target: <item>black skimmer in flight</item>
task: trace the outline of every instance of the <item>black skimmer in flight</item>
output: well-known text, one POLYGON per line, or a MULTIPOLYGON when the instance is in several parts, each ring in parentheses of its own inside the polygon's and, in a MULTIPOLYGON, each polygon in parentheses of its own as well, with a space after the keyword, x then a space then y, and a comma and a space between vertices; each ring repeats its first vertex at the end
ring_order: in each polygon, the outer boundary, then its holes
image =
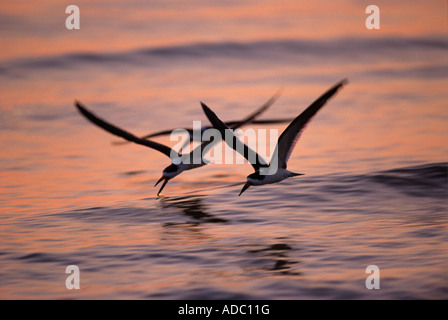
MULTIPOLYGON (((183 171, 201 167, 207 164, 207 160, 202 158, 202 153, 205 148, 209 147, 218 142, 213 140, 204 142, 189 153, 183 154, 179 153, 170 147, 154 141, 140 138, 131 133, 124 130, 100 118, 90 111, 78 101, 75 101, 75 105, 81 114, 91 122, 108 132, 131 142, 145 146, 161 152, 172 160, 171 164, 163 170, 162 176, 155 185, 156 186, 162 181, 164 181, 156 196, 159 195, 169 180, 180 174, 183 171)), ((232 126, 232 130, 252 122, 255 118, 268 109, 276 100, 280 96, 278 91, 274 96, 252 114, 232 126)))
POLYGON ((247 176, 247 181, 239 194, 240 195, 251 186, 269 184, 279 182, 287 178, 302 175, 304 174, 296 173, 287 170, 287 163, 293 150, 303 131, 307 124, 312 118, 340 88, 348 82, 344 79, 328 90, 292 121, 279 137, 270 165, 258 154, 246 145, 234 135, 233 131, 221 121, 211 109, 201 102, 202 107, 207 117, 216 129, 220 131, 222 137, 230 147, 243 155, 251 164, 254 168, 255 172, 247 176), (225 137, 230 134, 230 139, 225 137))

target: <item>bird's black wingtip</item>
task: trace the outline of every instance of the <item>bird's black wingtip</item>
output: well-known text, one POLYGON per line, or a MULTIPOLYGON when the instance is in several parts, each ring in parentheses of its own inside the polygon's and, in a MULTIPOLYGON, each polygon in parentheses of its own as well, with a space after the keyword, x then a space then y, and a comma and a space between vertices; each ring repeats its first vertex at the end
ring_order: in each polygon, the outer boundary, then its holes
POLYGON ((75 99, 74 102, 75 107, 79 109, 80 110, 84 110, 85 108, 83 105, 80 101, 75 99))
POLYGON ((337 92, 343 87, 349 83, 348 78, 345 78, 341 80, 336 84, 332 87, 333 88, 328 91, 333 92, 333 94, 337 92))
POLYGON ((213 125, 217 118, 217 117, 215 113, 204 103, 202 101, 200 102, 203 110, 207 117, 211 122, 213 125))
POLYGON ((201 106, 205 112, 205 110, 210 110, 210 109, 204 102, 200 101, 201 106))
POLYGON ((280 87, 273 96, 271 100, 273 99, 275 100, 279 98, 283 93, 285 91, 284 87, 280 87))

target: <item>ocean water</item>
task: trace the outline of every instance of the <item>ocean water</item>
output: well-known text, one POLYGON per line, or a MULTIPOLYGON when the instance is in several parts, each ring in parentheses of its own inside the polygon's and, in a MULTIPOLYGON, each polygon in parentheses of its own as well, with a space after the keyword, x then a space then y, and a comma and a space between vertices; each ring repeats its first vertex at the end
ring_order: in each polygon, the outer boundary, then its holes
MULTIPOLYGON (((73 32, 64 29, 65 7, 48 3, 29 8, 19 1, 16 5, 2 4, 1 35, 7 46, 0 58, 0 299, 446 299, 448 295, 448 211, 447 113, 448 91, 448 45, 443 11, 447 4, 436 0, 424 6, 377 3, 382 10, 382 30, 365 31, 363 6, 351 1, 342 1, 339 7, 309 5, 296 0, 279 5, 271 0, 256 5, 251 2, 170 3, 133 1, 126 5, 119 1, 91 4, 80 1, 81 29, 73 32), (170 160, 153 150, 132 144, 118 145, 118 139, 90 124, 77 113, 72 102, 78 100, 102 117, 139 135, 171 128, 191 127, 196 120, 208 124, 198 101, 204 101, 225 120, 239 120, 269 99, 281 87, 284 91, 279 99, 260 119, 295 117, 330 86, 346 77, 350 82, 322 109, 305 130, 288 163, 289 170, 306 174, 277 184, 250 188, 239 198, 238 194, 252 167, 247 164, 212 165, 185 172, 168 183, 160 197, 153 186, 170 160), (79 266, 81 289, 68 291, 65 284, 68 265, 79 266), (377 265, 380 271, 380 289, 366 289, 366 266, 377 265), (419 12, 414 20, 405 19, 419 12)), ((248 128, 283 131, 287 124, 250 125, 248 128)), ((167 136, 156 141, 173 145, 167 136)), ((270 154, 261 146, 261 153, 270 154)))

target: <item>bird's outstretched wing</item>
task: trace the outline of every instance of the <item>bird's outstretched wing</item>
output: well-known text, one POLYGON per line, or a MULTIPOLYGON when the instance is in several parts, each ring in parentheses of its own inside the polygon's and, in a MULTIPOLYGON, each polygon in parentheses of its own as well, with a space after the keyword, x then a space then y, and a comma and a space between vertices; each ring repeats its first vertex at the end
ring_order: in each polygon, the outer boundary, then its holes
MULTIPOLYGON (((233 123, 231 126, 228 126, 233 130, 241 127, 247 124, 252 123, 257 117, 263 113, 271 106, 275 103, 275 102, 280 96, 283 90, 279 89, 272 97, 254 112, 245 118, 238 122, 233 123)), ((210 140, 212 141, 204 141, 201 145, 197 147, 198 150, 202 150, 202 154, 203 154, 207 153, 208 149, 209 149, 219 141, 210 140)))
POLYGON ((240 140, 226 124, 222 122, 210 108, 201 101, 201 105, 207 117, 214 127, 216 129, 221 133, 222 138, 230 147, 234 149, 246 158, 253 167, 256 172, 262 167, 266 167, 268 166, 266 162, 260 155, 250 148, 240 140))
POLYGON ((271 161, 271 165, 274 160, 278 160, 278 167, 286 169, 287 163, 294 148, 306 126, 313 117, 339 89, 343 87, 348 81, 345 79, 335 85, 316 100, 306 109, 290 123, 290 124, 283 132, 280 136, 275 150, 273 154, 273 158, 271 161))
POLYGON ((100 127, 106 131, 112 134, 122 138, 128 141, 148 147, 156 150, 164 154, 170 158, 172 149, 167 146, 150 140, 144 139, 139 138, 132 134, 112 124, 107 122, 100 118, 90 111, 78 101, 75 101, 75 105, 81 114, 91 122, 96 125, 100 127))

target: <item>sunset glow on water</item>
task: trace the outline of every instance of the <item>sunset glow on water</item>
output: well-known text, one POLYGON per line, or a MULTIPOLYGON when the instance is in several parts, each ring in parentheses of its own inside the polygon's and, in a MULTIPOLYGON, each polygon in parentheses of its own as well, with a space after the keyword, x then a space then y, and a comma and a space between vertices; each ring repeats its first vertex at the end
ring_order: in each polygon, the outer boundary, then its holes
MULTIPOLYGON (((2 50, 0 54, 0 242, 0 299, 101 299, 440 299, 448 296, 447 269, 447 145, 448 59, 446 29, 446 2, 376 1, 381 11, 381 29, 367 30, 365 2, 351 1, 309 3, 305 1, 209 1, 205 3, 176 1, 76 1, 80 11, 80 30, 66 30, 66 3, 17 1, 0 4, 2 50), (209 125, 198 102, 204 101, 225 121, 242 119, 268 100, 281 87, 284 93, 259 119, 294 118, 331 86, 346 77, 349 83, 317 114, 304 132, 290 158, 287 169, 306 174, 277 184, 249 188, 240 198, 237 194, 253 169, 248 163, 212 165, 182 173, 167 184, 160 198, 154 185, 171 159, 156 151, 135 144, 115 145, 120 140, 83 119, 72 104, 77 99, 101 117, 140 136, 160 130, 192 127, 194 120, 209 125), (368 290, 365 285, 367 265, 377 265, 381 271, 381 290, 368 290), (65 285, 67 265, 77 265, 81 273, 81 290, 68 290, 65 285)), ((278 130, 279 136, 288 123, 245 126, 258 130, 278 130)), ((172 146, 176 143, 165 136, 153 140, 172 146)), ((260 152, 270 154, 264 145, 260 140, 260 152)), ((234 152, 220 144, 222 154, 234 152)))

